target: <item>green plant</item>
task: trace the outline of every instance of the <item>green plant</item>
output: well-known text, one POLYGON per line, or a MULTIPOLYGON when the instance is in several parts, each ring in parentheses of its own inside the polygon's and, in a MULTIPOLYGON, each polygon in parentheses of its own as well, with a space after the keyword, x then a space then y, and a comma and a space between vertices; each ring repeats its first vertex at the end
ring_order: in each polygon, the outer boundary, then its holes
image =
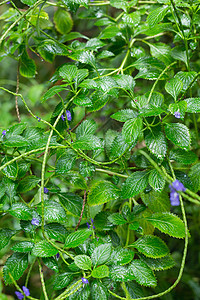
POLYGON ((13 1, 4 1, 0 4, 3 9, 0 19, 2 23, 1 48, 1 61, 11 58, 18 62, 16 91, 8 83, 0 88, 3 96, 11 95, 11 99, 15 99, 16 114, 19 122, 14 122, 7 128, 2 127, 0 146, 1 164, 0 203, 2 227, 0 241, 3 256, 12 251, 3 268, 3 278, 6 285, 13 284, 18 292, 18 298, 37 299, 30 287, 30 295, 26 288, 34 268, 38 267, 42 288, 41 299, 142 299, 152 299, 164 296, 174 289, 182 277, 187 251, 189 233, 185 208, 190 204, 195 207, 200 205, 200 178, 198 116, 200 109, 199 86, 199 1, 161 0, 156 1, 124 0, 97 1, 79 0, 44 1, 23 0, 17 4, 13 1), (180 269, 176 280, 162 292, 155 293, 154 289, 159 283, 155 271, 168 270, 174 266, 175 262, 167 245, 167 235, 184 244, 180 269), (50 80, 30 81, 40 76, 48 63, 52 63, 50 80), (19 92, 21 80, 25 86, 25 95, 19 92), (32 94, 28 90, 33 82, 35 86, 32 94), (78 31, 72 31, 73 23, 78 31), (23 281, 17 282, 23 275, 23 281), (170 212, 171 206, 175 213, 170 212))

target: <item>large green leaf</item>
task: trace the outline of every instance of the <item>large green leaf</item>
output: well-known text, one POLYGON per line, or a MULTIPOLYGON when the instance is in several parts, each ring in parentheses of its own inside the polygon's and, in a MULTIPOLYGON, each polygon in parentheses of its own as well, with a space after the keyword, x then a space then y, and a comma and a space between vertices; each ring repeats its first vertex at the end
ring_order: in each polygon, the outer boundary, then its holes
POLYGON ((105 286, 99 281, 96 281, 92 282, 92 285, 91 290, 92 296, 93 298, 91 299, 98 300, 108 300, 108 292, 105 286))
POLYGON ((139 193, 145 189, 148 183, 148 172, 144 171, 137 171, 132 174, 132 175, 128 177, 123 186, 122 191, 122 197, 125 198, 129 198, 139 194, 139 193))
POLYGON ((79 139, 83 136, 88 135, 93 135, 95 132, 97 128, 97 126, 95 122, 93 121, 95 120, 85 120, 77 127, 76 132, 77 139, 79 139))
POLYGON ((155 258, 160 258, 169 254, 169 250, 165 243, 159 237, 151 235, 146 235, 141 237, 137 240, 137 241, 130 245, 128 246, 132 246, 135 248, 140 252, 146 256, 148 257, 155 258))
POLYGON ((101 33, 99 37, 101 39, 110 39, 116 36, 120 31, 118 27, 116 26, 108 26, 110 27, 106 27, 101 33))
POLYGON ((129 14, 124 14, 122 18, 122 19, 124 23, 130 26, 137 26, 140 22, 141 16, 139 11, 134 11, 136 12, 133 12, 129 14))
POLYGON ((17 231, 14 231, 8 228, 2 228, 4 229, 0 229, 0 250, 4 248, 9 242, 11 238, 16 232, 17 231))
POLYGON ((13 283, 11 278, 9 274, 10 273, 15 280, 17 280, 21 277, 28 266, 28 254, 26 253, 15 253, 9 257, 6 262, 3 269, 3 276, 6 286, 7 284, 11 284, 13 283))
MULTIPOLYGON (((83 200, 81 197, 72 193, 59 193, 58 196, 60 201, 67 211, 71 213, 72 215, 76 216, 80 216, 82 210, 83 200)), ((84 213, 83 218, 85 215, 84 213)))
POLYGON ((16 252, 23 252, 21 253, 29 252, 31 251, 34 245, 34 243, 27 241, 23 241, 25 242, 20 242, 16 244, 12 247, 12 250, 16 252))
POLYGON ((56 276, 55 278, 54 285, 54 289, 57 290, 63 289, 65 287, 69 284, 72 279, 72 277, 73 273, 65 272, 66 273, 62 273, 56 276))
POLYGON ((145 137, 145 141, 146 145, 150 152, 160 159, 164 159, 165 156, 167 151, 167 142, 165 137, 160 127, 155 127, 154 129, 153 127, 145 137))
POLYGON ((133 276, 135 277, 136 282, 142 285, 150 287, 150 286, 155 287, 157 284, 157 282, 153 272, 148 266, 148 265, 144 263, 144 262, 138 259, 134 259, 136 260, 133 260, 128 269, 128 273, 133 276))
POLYGON ((31 190, 36 187, 40 180, 40 178, 39 178, 34 175, 31 175, 27 176, 20 181, 18 185, 18 188, 17 188, 20 193, 24 193, 31 190))
POLYGON ((167 192, 163 191, 161 192, 151 191, 148 193, 141 193, 141 196, 142 200, 147 207, 154 212, 163 212, 170 211, 171 205, 169 198, 169 196, 167 192))
POLYGON ((91 270, 92 264, 92 262, 89 256, 85 255, 77 255, 74 259, 75 264, 81 269, 84 270, 91 270))
POLYGON ((34 246, 32 250, 32 255, 39 257, 50 257, 57 254, 58 252, 58 250, 45 240, 42 241, 38 242, 34 245, 34 246))
POLYGON ((14 204, 13 204, 9 210, 9 213, 15 217, 22 220, 31 220, 32 218, 32 216, 33 210, 23 203, 16 203, 14 204))
POLYGON ((143 255, 139 254, 140 259, 146 263, 152 270, 156 270, 157 271, 169 269, 175 266, 175 262, 171 256, 172 255, 168 255, 164 257, 155 259, 154 258, 150 258, 143 255))
POLYGON ((129 109, 122 109, 124 110, 120 110, 112 115, 111 114, 111 118, 121 122, 125 122, 131 119, 132 119, 136 118, 138 114, 137 113, 136 111, 129 109))
MULTIPOLYGON (((13 180, 15 180, 17 178, 18 172, 18 165, 16 161, 12 163, 11 163, 5 167, 2 171, 7 177, 13 180)), ((7 156, 5 156, 2 160, 1 165, 3 165, 7 163, 12 160, 12 158, 7 156)))
POLYGON ((72 30, 73 22, 73 21, 70 14, 65 10, 61 9, 57 9, 54 15, 54 22, 57 30, 62 34, 66 34, 72 30))
POLYGON ((4 145, 8 147, 21 147, 28 146, 28 141, 23 137, 19 135, 16 135, 12 136, 11 138, 11 136, 7 138, 4 142, 4 145))
MULTIPOLYGON (((122 155, 127 151, 130 146, 129 144, 125 142, 124 138, 120 132, 113 140, 110 145, 110 158, 113 159, 114 159, 122 155)), ((136 142, 135 143, 136 145, 136 142)))
POLYGON ((90 206, 99 205, 110 201, 115 199, 119 198, 120 194, 119 188, 110 182, 108 181, 98 181, 97 183, 92 186, 88 195, 88 203, 90 206))
POLYGON ((112 266, 110 269, 109 277, 110 277, 112 281, 120 282, 124 282, 135 279, 135 276, 131 274, 129 274, 127 268, 124 266, 112 266))
POLYGON ((74 65, 72 65, 66 64, 62 66, 59 69, 59 74, 63 79, 69 81, 67 82, 72 82, 73 79, 77 76, 78 68, 74 65))
POLYGON ((167 65, 169 65, 172 61, 171 52, 171 48, 170 46, 163 43, 151 43, 153 44, 149 44, 150 48, 151 55, 156 58, 158 59, 167 65))
POLYGON ((120 248, 118 249, 116 249, 112 252, 111 259, 113 263, 113 264, 120 265, 125 265, 129 263, 133 260, 135 253, 135 252, 128 249, 120 248))
POLYGON ((176 100, 177 100, 177 98, 183 87, 183 84, 181 80, 177 78, 172 78, 171 80, 166 83, 165 88, 168 93, 176 100))
POLYGON ((197 73, 193 71, 187 72, 179 71, 181 72, 178 72, 175 76, 175 78, 179 78, 182 82, 183 83, 183 87, 182 90, 185 91, 186 91, 189 86, 194 79, 196 77, 197 73))
POLYGON ((180 149, 173 149, 170 151, 169 158, 170 160, 174 160, 178 162, 178 163, 187 164, 185 165, 194 163, 198 159, 197 155, 193 152, 191 151, 187 151, 180 149))
POLYGON ((64 174, 68 172, 68 171, 72 169, 75 164, 76 159, 77 157, 76 153, 72 150, 71 149, 67 149, 58 159, 56 163, 56 173, 59 174, 64 174))
POLYGON ((122 136, 123 136, 126 143, 131 143, 135 142, 139 135, 142 129, 142 119, 140 118, 134 118, 136 119, 131 119, 125 122, 122 129, 122 136))
POLYGON ((102 265, 102 264, 106 263, 109 259, 111 254, 112 248, 111 249, 111 244, 104 244, 95 248, 92 253, 91 258, 94 266, 102 265))
POLYGON ((189 177, 191 178, 193 185, 194 192, 197 192, 200 188, 200 163, 198 163, 193 166, 191 168, 189 172, 189 177))
MULTIPOLYGON (((58 202, 50 200, 51 201, 48 200, 44 201, 44 217, 46 221, 51 222, 56 222, 63 223, 66 219, 66 214, 64 209, 58 202)), ((38 206, 37 204, 37 211, 42 217, 42 207, 41 202, 38 206)))
POLYGON ((156 213, 154 214, 150 217, 146 217, 146 221, 147 219, 153 226, 157 228, 162 232, 176 238, 184 238, 185 236, 185 229, 183 221, 177 216, 171 213, 167 212, 162 212, 164 213, 156 213))
POLYGON ((80 230, 75 232, 74 232, 70 234, 66 237, 65 243, 65 247, 68 248, 74 248, 78 246, 84 242, 92 233, 92 231, 90 230, 80 230))
POLYGON ((115 213, 111 214, 108 218, 108 219, 112 224, 117 225, 121 225, 127 223, 127 222, 124 218, 120 213, 115 213))
POLYGON ((149 183, 152 188, 156 191, 161 192, 163 189, 165 185, 165 179, 159 174, 157 170, 154 169, 153 171, 152 169, 149 175, 149 183))
POLYGON ((73 144, 74 149, 89 150, 94 150, 98 149, 103 148, 102 142, 101 142, 100 138, 97 137, 93 135, 89 134, 88 134, 81 137, 75 142, 73 144))
POLYGON ((102 265, 100 266, 99 266, 96 268, 92 270, 91 276, 95 278, 101 278, 108 277, 109 275, 109 269, 107 265, 102 265))
POLYGON ((26 51, 24 51, 20 59, 20 66, 19 70, 21 75, 25 77, 34 77, 36 72, 36 66, 34 60, 29 57, 26 51))
POLYGON ((189 150, 190 148, 190 141, 191 143, 190 133, 188 127, 183 124, 179 123, 170 123, 172 124, 167 123, 166 125, 165 123, 165 132, 168 139, 172 141, 175 145, 185 150, 189 150))
POLYGON ((199 113, 200 111, 200 98, 187 98, 189 99, 185 99, 186 103, 187 103, 187 107, 186 111, 190 113, 199 113))
POLYGON ((44 226, 45 231, 47 232, 49 237, 52 239, 58 240, 59 241, 64 242, 67 234, 67 232, 66 228, 62 225, 58 223, 49 223, 44 226))
POLYGON ((147 19, 148 24, 149 26, 153 26, 162 21, 168 10, 168 6, 163 6, 161 7, 160 7, 151 11, 148 16, 147 19))

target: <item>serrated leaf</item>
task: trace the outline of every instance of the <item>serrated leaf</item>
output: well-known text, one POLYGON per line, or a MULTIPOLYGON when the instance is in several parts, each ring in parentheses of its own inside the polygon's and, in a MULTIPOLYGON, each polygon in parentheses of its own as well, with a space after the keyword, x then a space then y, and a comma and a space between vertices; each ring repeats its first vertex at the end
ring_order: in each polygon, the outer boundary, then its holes
POLYGON ((113 264, 120 265, 125 265, 129 263, 133 260, 135 253, 135 252, 128 249, 120 248, 122 249, 115 249, 112 254, 111 259, 113 263, 113 264))
POLYGON ((52 87, 46 92, 45 93, 42 98, 42 102, 41 100, 42 103, 46 101, 48 99, 52 97, 58 93, 67 89, 66 83, 65 85, 57 85, 52 87))
POLYGON ((183 124, 179 123, 174 123, 170 124, 168 123, 166 124, 165 125, 165 129, 166 137, 170 140, 177 146, 185 150, 189 150, 190 148, 190 133, 188 127, 183 124))
POLYGON ((67 180, 77 188, 79 189, 83 189, 86 190, 87 188, 87 184, 85 179, 82 175, 77 172, 71 171, 70 171, 65 175, 67 180))
POLYGON ((153 258, 146 257, 143 255, 139 254, 140 259, 146 263, 151 269, 156 271, 165 270, 169 269, 175 266, 175 262, 171 256, 172 255, 168 255, 164 257, 155 259, 153 258))
POLYGON ((137 118, 138 113, 136 111, 129 109, 125 109, 121 110, 111 115, 111 118, 118 121, 123 122, 125 122, 131 119, 137 118))
POLYGON ((177 78, 173 78, 171 79, 167 82, 165 86, 165 90, 176 100, 177 100, 177 98, 183 87, 183 84, 181 80, 177 78))
POLYGON ((171 56, 176 60, 180 60, 184 62, 186 65, 187 67, 187 56, 186 52, 183 48, 182 46, 176 46, 178 47, 174 47, 171 52, 171 56))
POLYGON ((136 278, 132 275, 129 275, 127 268, 123 266, 112 266, 110 269, 109 277, 110 277, 112 281, 120 282, 124 282, 135 279, 136 278))
POLYGON ((58 252, 58 250, 45 240, 42 241, 38 242, 34 245, 34 246, 32 250, 32 255, 39 257, 50 257, 57 254, 58 252))
POLYGON ((87 64, 93 67, 94 69, 96 66, 96 62, 94 54, 92 53, 93 52, 88 50, 84 51, 82 50, 78 51, 78 50, 75 52, 67 55, 71 58, 71 59, 76 60, 84 64, 87 64))
POLYGON ((142 261, 138 259, 134 259, 128 269, 128 273, 133 276, 135 277, 136 282, 140 284, 140 285, 149 286, 155 287, 157 284, 157 282, 153 272, 148 266, 147 264, 146 264, 142 261))
POLYGON ((132 76, 123 74, 118 74, 120 75, 113 76, 113 78, 119 87, 120 87, 125 90, 127 90, 133 93, 134 92, 135 82, 132 76))
POLYGON ((152 128, 149 132, 145 137, 145 141, 146 145, 150 152, 156 156, 158 158, 163 160, 166 154, 167 150, 167 142, 165 137, 161 130, 161 128, 152 128))
POLYGON ((149 44, 150 48, 151 55, 154 57, 158 59, 167 65, 169 65, 172 61, 173 60, 171 56, 171 48, 170 46, 163 43, 152 43, 154 44, 149 44))
POLYGON ((193 185, 194 192, 197 192, 200 188, 200 163, 198 163, 193 166, 191 168, 189 172, 189 174, 188 174, 192 181, 193 185))
MULTIPOLYGON (((129 144, 125 142, 124 138, 120 132, 114 139, 111 144, 110 147, 110 158, 113 159, 114 159, 122 155, 127 151, 130 146, 129 144)), ((136 142, 135 143, 136 145, 136 142)))
POLYGON ((27 5, 31 6, 37 2, 36 0, 20 0, 21 2, 27 5))
POLYGON ((159 238, 159 237, 151 235, 147 235, 140 237, 137 241, 130 245, 128 246, 132 246, 135 248, 140 252, 146 256, 148 257, 155 258, 160 258, 166 256, 168 253, 169 255, 169 250, 164 241, 159 238))
POLYGON ((29 252, 31 251, 34 245, 34 243, 27 241, 23 241, 25 242, 20 242, 16 244, 12 247, 12 250, 16 252, 20 252, 24 253, 29 252))
MULTIPOLYGON (((39 45, 38 49, 39 53, 43 54, 47 52, 48 54, 57 55, 61 55, 65 56, 69 54, 68 50, 66 46, 53 40, 47 39, 46 39, 39 45)), ((46 53, 45 56, 46 58, 46 53)))
POLYGON ((8 131, 7 129, 6 136, 6 137, 10 137, 16 135, 20 135, 24 130, 27 126, 27 124, 25 123, 20 123, 16 124, 10 127, 8 131))
MULTIPOLYGON (((18 172, 18 165, 16 161, 15 162, 8 164, 2 171, 3 174, 4 172, 4 175, 13 180, 15 180, 17 178, 18 172)), ((5 156, 2 160, 1 165, 3 165, 7 163, 12 160, 12 158, 7 156, 5 156)))
POLYGON ((96 268, 92 270, 91 276, 94 278, 104 278, 109 276, 109 270, 108 266, 104 265, 100 265, 102 266, 99 266, 96 268))
POLYGON ((34 60, 31 59, 28 55, 26 51, 24 51, 20 59, 20 67, 19 69, 20 73, 22 76, 30 78, 30 77, 34 77, 36 72, 36 66, 34 60))
POLYGON ((58 223, 49 223, 44 226, 45 231, 48 233, 49 238, 54 239, 59 241, 64 242, 67 234, 68 232, 64 226, 58 223))
POLYGON ((18 192, 23 193, 27 192, 31 190, 36 187, 39 182, 40 182, 40 178, 39 178, 34 175, 31 175, 27 176, 20 181, 17 188, 18 192))
POLYGON ((105 263, 109 260, 111 254, 112 248, 111 249, 111 244, 104 244, 95 248, 92 253, 91 257, 93 265, 96 266, 101 265, 105 263))
POLYGON ((8 273, 10 273, 15 280, 17 280, 21 277, 28 266, 28 254, 20 253, 15 253, 9 257, 6 262, 3 269, 3 277, 6 285, 11 284, 12 284, 12 280, 8 273))
POLYGON ((65 247, 68 248, 74 248, 78 246, 84 242, 92 233, 92 231, 90 230, 81 230, 74 232, 68 235, 65 242, 65 247))
POLYGON ((194 152, 190 151, 186 151, 181 149, 173 149, 170 151, 169 158, 170 160, 174 160, 179 163, 186 164, 191 164, 197 161, 198 157, 197 156, 194 152))
POLYGON ((124 14, 122 18, 122 19, 124 23, 130 26, 136 26, 140 23, 141 15, 139 11, 135 11, 137 12, 133 12, 129 14, 124 14))
POLYGON ((59 270, 58 265, 58 263, 55 258, 51 257, 43 257, 42 260, 43 262, 47 267, 48 268, 56 272, 60 271, 59 270))
MULTIPOLYGON (((79 196, 72 193, 59 193, 58 196, 60 201, 68 212, 70 212, 72 215, 80 217, 82 209, 83 201, 83 199, 79 196)), ((85 213, 83 213, 83 217, 85 217, 85 213)))
POLYGON ((54 285, 54 289, 57 290, 58 290, 62 289, 68 285, 72 279, 72 277, 73 273, 71 272, 72 273, 68 272, 66 272, 61 274, 60 274, 55 277, 54 285))
POLYGON ((92 296, 93 298, 91 299, 98 300, 108 300, 108 293, 106 287, 99 281, 94 281, 93 283, 92 281, 91 294, 92 292, 92 296))
POLYGON ((17 232, 8 228, 2 228, 4 229, 0 229, 0 250, 4 248, 9 242, 11 238, 11 237, 17 232))
POLYGON ((163 191, 161 192, 151 191, 148 193, 141 193, 141 197, 145 205, 149 207, 148 208, 154 212, 163 212, 170 211, 171 205, 169 198, 169 196, 167 192, 163 191))
POLYGON ((150 217, 146 217, 146 221, 147 219, 153 226, 157 228, 162 232, 176 238, 184 238, 185 236, 185 229, 183 221, 177 216, 168 212, 164 212, 162 213, 156 213, 154 214, 150 217))
POLYGON ((140 118, 134 118, 136 119, 127 120, 123 126, 122 131, 122 135, 127 143, 131 143, 135 142, 142 129, 142 119, 140 118))
POLYGON ((70 32, 72 29, 73 25, 73 21, 71 15, 66 10, 59 8, 59 10, 58 8, 54 14, 54 20, 55 26, 57 30, 58 31, 62 34, 66 34, 70 32))
POLYGON ((76 161, 77 155, 73 150, 69 149, 67 149, 58 159, 56 162, 56 173, 59 174, 64 174, 71 170, 74 166, 76 161))
MULTIPOLYGON (((66 219, 66 214, 64 209, 58 202, 50 200, 51 201, 48 200, 44 201, 44 219, 49 222, 54 222, 63 223, 66 219)), ((41 216, 42 214, 42 208, 40 203, 38 206, 37 204, 37 211, 41 216)))
POLYGON ((132 175, 128 177, 124 184, 122 188, 122 197, 125 198, 129 198, 139 194, 139 193, 145 189, 148 183, 148 172, 144 171, 137 171, 132 174, 132 175))
POLYGON ((155 191, 160 192, 162 191, 165 185, 165 179, 159 174, 157 170, 154 169, 153 171, 152 169, 149 175, 149 183, 150 185, 155 191))
POLYGON ((162 21, 168 10, 168 6, 163 6, 161 7, 160 7, 151 11, 148 16, 147 19, 147 21, 150 27, 153 26, 162 21))
POLYGON ((176 103, 171 103, 169 106, 169 110, 174 116, 175 114, 175 112, 179 112, 180 114, 180 118, 183 119, 186 111, 187 109, 187 104, 185 100, 184 101, 180 101, 176 103))
POLYGON ((117 199, 120 195, 120 193, 119 188, 110 182, 108 181, 98 181, 97 183, 92 186, 88 195, 88 204, 91 206, 103 204, 115 199, 117 199))
POLYGON ((21 147, 28 146, 28 141, 23 137, 19 135, 14 135, 16 136, 9 137, 4 141, 4 145, 8 147, 21 147))
POLYGON ((31 220, 32 218, 32 216, 33 210, 23 203, 15 203, 17 204, 13 204, 9 210, 9 213, 13 216, 19 219, 24 220, 31 220))
POLYGON ((73 147, 74 149, 89 150, 94 150, 103 148, 103 146, 101 140, 96 136, 89 134, 88 134, 81 137, 75 142, 73 143, 73 147))
POLYGON ((96 123, 92 120, 85 120, 77 127, 76 132, 77 139, 81 138, 82 136, 89 135, 93 135, 95 132, 97 128, 97 127, 96 123))
POLYGON ((115 214, 111 214, 108 218, 108 219, 112 224, 117 225, 121 225, 127 223, 127 222, 122 215, 118 213, 113 213, 115 214))
POLYGON ((92 264, 92 262, 89 256, 85 255, 77 255, 74 259, 74 261, 77 267, 78 266, 80 269, 85 270, 91 270, 92 264))
POLYGON ((106 27, 101 33, 100 32, 99 39, 110 39, 116 36, 120 31, 118 27, 114 26, 110 26, 106 27))
POLYGON ((200 98, 187 98, 189 99, 185 99, 186 103, 187 103, 187 107, 186 111, 190 113, 199 113, 200 111, 200 98))
POLYGON ((63 79, 69 81, 67 82, 72 82, 73 79, 77 76, 78 68, 74 65, 72 65, 66 64, 62 66, 59 69, 59 74, 63 79))
POLYGON ((182 82, 183 83, 183 87, 182 90, 185 91, 186 91, 189 86, 195 77, 196 77, 197 73, 193 71, 189 72, 185 72, 182 71, 178 72, 175 76, 175 78, 179 78, 182 82))

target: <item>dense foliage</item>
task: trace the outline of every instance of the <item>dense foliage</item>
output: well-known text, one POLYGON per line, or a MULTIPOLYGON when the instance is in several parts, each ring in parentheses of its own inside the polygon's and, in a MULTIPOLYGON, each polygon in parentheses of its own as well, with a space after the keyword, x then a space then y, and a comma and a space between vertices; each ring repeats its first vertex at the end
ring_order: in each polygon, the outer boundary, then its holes
POLYGON ((155 1, 131 0, 90 1, 86 0, 31 0, 9 1, 0 2, 0 22, 1 26, 0 49, 1 70, 0 91, 1 96, 0 175, 0 248, 2 284, 0 288, 1 299, 43 299, 68 300, 147 299, 161 298, 170 300, 178 296, 182 299, 199 299, 199 249, 200 197, 198 193, 200 186, 199 138, 200 89, 198 80, 199 74, 200 0, 159 0, 155 1), (191 246, 188 252, 189 260, 186 264, 188 240, 191 246), (184 295, 176 288, 178 284, 182 287, 184 295), (183 284, 179 283, 183 275, 183 284))

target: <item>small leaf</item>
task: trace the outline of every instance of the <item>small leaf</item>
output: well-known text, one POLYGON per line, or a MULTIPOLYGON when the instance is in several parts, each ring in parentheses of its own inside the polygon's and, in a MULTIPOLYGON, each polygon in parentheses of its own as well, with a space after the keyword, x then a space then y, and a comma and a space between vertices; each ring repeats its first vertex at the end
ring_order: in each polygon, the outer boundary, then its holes
POLYGON ((50 257, 57 254, 58 252, 58 250, 45 240, 44 240, 42 241, 41 241, 35 244, 32 250, 32 255, 39 257, 50 257))
MULTIPOLYGON (((16 160, 15 162, 8 164, 2 171, 4 174, 5 175, 9 178, 13 180, 15 180, 17 178, 18 172, 18 166, 16 160)), ((1 165, 3 165, 7 163, 12 160, 12 158, 7 156, 5 156, 2 160, 1 165)))
POLYGON ((148 21, 149 26, 153 26, 162 21, 168 10, 168 6, 164 6, 160 7, 151 11, 148 16, 147 19, 147 23, 148 21))
POLYGON ((34 175, 31 175, 27 176, 20 181, 17 188, 18 192, 23 193, 27 192, 31 190, 36 187, 39 182, 40 182, 40 178, 39 178, 34 175))
POLYGON ((116 36, 120 31, 118 27, 114 26, 111 26, 107 27, 100 33, 99 38, 100 39, 110 39, 116 36))
POLYGON ((74 261, 77 267, 78 266, 80 269, 85 270, 91 270, 92 264, 92 262, 89 256, 85 255, 77 255, 74 259, 74 261))
POLYGON ((155 287, 157 284, 157 282, 152 270, 149 268, 147 264, 146 264, 142 261, 138 259, 134 259, 128 269, 128 273, 133 276, 135 277, 136 282, 140 284, 140 285, 149 286, 155 287))
POLYGON ((111 244, 104 244, 95 248, 92 253, 91 258, 94 266, 102 265, 102 264, 106 263, 109 259, 111 254, 112 248, 111 249, 111 244))
POLYGON ((9 257, 6 262, 3 269, 3 277, 6 285, 11 284, 13 283, 11 278, 9 274, 10 273, 15 280, 17 280, 21 277, 28 266, 28 254, 24 253, 15 253, 9 257))
POLYGON ((173 79, 169 79, 171 80, 167 82, 165 86, 165 90, 176 100, 177 100, 177 98, 183 87, 183 84, 181 80, 177 78, 171 78, 173 79))
POLYGON ((186 164, 192 164, 197 161, 198 157, 197 156, 194 152, 190 151, 186 151, 181 149, 173 149, 170 151, 169 158, 170 160, 174 160, 179 163, 186 164))
POLYGON ((129 14, 124 14, 122 18, 123 22, 128 25, 131 26, 137 26, 140 22, 141 16, 139 11, 134 12, 129 14))
POLYGON ((65 287, 69 284, 72 279, 72 277, 73 273, 66 272, 61 274, 60 274, 55 277, 54 285, 54 289, 57 290, 63 289, 65 287))
POLYGON ((190 144, 191 140, 190 137, 190 133, 188 127, 183 124, 179 123, 177 123, 167 124, 169 123, 165 124, 165 132, 168 139, 172 141, 175 145, 185 150, 189 150, 190 148, 190 144))
POLYGON ((171 48, 170 46, 163 43, 152 43, 154 44, 149 44, 150 48, 151 55, 156 58, 158 59, 167 65, 169 65, 173 60, 171 56, 171 48))
POLYGON ((135 142, 139 135, 142 129, 142 119, 140 118, 134 118, 136 119, 127 120, 123 126, 122 131, 122 135, 127 143, 131 143, 135 142))
POLYGON ((158 158, 163 160, 166 154, 167 150, 167 142, 165 137, 163 133, 162 132, 160 127, 155 127, 154 129, 153 127, 145 137, 145 141, 146 145, 150 152, 156 156, 158 158))
POLYGON ((113 263, 117 265, 125 265, 129 263, 133 260, 135 253, 135 252, 128 249, 124 249, 123 248, 119 249, 115 249, 115 251, 113 251, 111 258, 113 263))
POLYGON ((187 56, 186 52, 182 46, 176 46, 178 47, 174 47, 171 52, 171 56, 176 60, 178 60, 183 61, 186 65, 187 67, 187 56))
POLYGON ((83 136, 88 135, 93 135, 95 132, 97 128, 97 126, 95 122, 93 121, 95 120, 85 120, 77 127, 76 132, 77 139, 78 139, 83 136))
POLYGON ((153 171, 152 169, 149 175, 149 183, 152 188, 156 191, 161 192, 163 189, 165 185, 165 179, 159 174, 157 170, 154 169, 153 171))
POLYGON ((128 246, 132 246, 135 248, 140 252, 146 256, 148 257, 155 258, 160 258, 167 255, 169 252, 169 250, 165 243, 159 237, 151 235, 147 235, 140 237, 137 241, 130 245, 128 246))
POLYGON ((92 284, 91 292, 92 294, 92 299, 97 300, 108 300, 108 292, 106 287, 99 281, 93 281, 92 284))
POLYGON ((75 142, 73 143, 73 147, 74 149, 89 150, 94 150, 103 148, 103 146, 101 140, 97 137, 93 135, 89 134, 81 137, 75 142))
POLYGON ((76 161, 77 155, 73 150, 69 149, 67 149, 58 159, 56 162, 56 173, 59 174, 64 174, 71 170, 74 166, 76 161))
POLYGON ((33 210, 23 203, 15 203, 17 204, 13 204, 9 210, 9 213, 15 217, 22 220, 31 220, 32 218, 32 216, 33 210))
POLYGON ((122 197, 125 198, 129 198, 139 194, 139 193, 145 189, 148 183, 148 172, 144 171, 137 171, 132 174, 132 175, 128 177, 123 186, 122 191, 122 197))
POLYGON ((49 223, 44 226, 44 228, 47 233, 49 237, 49 238, 54 239, 58 241, 60 241, 64 243, 66 236, 68 232, 64 226, 58 223, 49 223))
POLYGON ((30 78, 30 77, 34 77, 36 72, 36 66, 34 60, 31 59, 28 55, 26 51, 24 51, 20 59, 20 67, 19 69, 20 73, 22 76, 30 78))
POLYGON ((113 213, 115 214, 111 214, 108 218, 108 219, 112 224, 117 225, 121 225, 127 223, 127 222, 122 215, 118 213, 113 213))
POLYGON ((199 113, 200 111, 200 98, 187 98, 189 99, 185 99, 186 103, 187 103, 187 107, 186 111, 190 113, 199 113))
POLYGON ((147 207, 154 212, 163 212, 170 211, 171 205, 168 193, 164 191, 160 192, 156 191, 151 191, 148 193, 141 193, 141 196, 142 200, 147 207))
POLYGON ((30 252, 32 249, 34 245, 34 243, 27 241, 23 241, 25 242, 20 242, 16 244, 12 247, 12 250, 16 252, 24 252, 22 253, 30 252))
POLYGON ((4 229, 0 229, 0 250, 4 248, 9 242, 11 238, 11 237, 17 232, 7 228, 2 228, 4 229))
POLYGON ((96 268, 92 270, 91 276, 95 278, 104 278, 109 276, 109 270, 108 266, 104 265, 100 265, 102 266, 99 266, 96 268))
POLYGON ((66 84, 64 85, 57 85, 50 88, 43 96, 42 101, 41 99, 42 103, 46 101, 48 99, 52 97, 56 94, 62 91, 65 91, 67 88, 66 84))
POLYGON ((81 230, 74 232, 68 235, 65 242, 65 247, 68 248, 74 248, 80 245, 81 244, 91 235, 92 231, 90 230, 81 230))
POLYGON ((109 277, 110 277, 112 281, 121 282, 125 282, 131 280, 133 280, 135 277, 133 275, 129 275, 127 268, 123 266, 112 266, 110 269, 109 277))
POLYGON ((111 114, 111 118, 116 120, 120 122, 125 122, 131 119, 132 119, 136 118, 138 114, 137 113, 136 111, 129 109, 125 109, 121 110, 117 112, 112 115, 111 114))
POLYGON ((120 196, 119 188, 110 182, 108 181, 98 181, 97 183, 92 186, 88 195, 88 204, 91 206, 98 205, 109 202, 110 201, 116 199, 120 196))
POLYGON ((4 141, 4 145, 8 147, 21 147, 28 146, 28 141, 23 137, 19 135, 14 135, 16 136, 9 137, 4 141))
POLYGON ((54 21, 56 29, 62 34, 66 34, 70 32, 72 29, 73 25, 73 21, 71 16, 70 13, 63 9, 59 8, 60 9, 57 9, 54 15, 54 21))
POLYGON ((59 270, 58 265, 58 263, 55 258, 51 257, 43 257, 42 260, 43 262, 47 267, 48 268, 56 272, 60 271, 59 270))
MULTIPOLYGON (((59 193, 58 196, 60 201, 67 211, 71 213, 72 215, 76 216, 80 216, 81 214, 83 202, 83 199, 79 196, 72 193, 59 193)), ((85 217, 85 213, 83 213, 83 217, 85 217)))
MULTIPOLYGON (((44 201, 44 217, 46 221, 51 222, 56 222, 63 223, 66 219, 66 214, 64 209, 58 202, 50 200, 51 201, 48 200, 44 201)), ((42 217, 42 209, 41 202, 38 206, 37 204, 37 211, 42 217)))
POLYGON ((59 69, 59 74, 63 79, 68 81, 69 83, 72 82, 73 79, 77 76, 78 68, 74 65, 64 64, 66 65, 61 66, 59 69))
POLYGON ((150 217, 146 217, 146 218, 153 226, 157 228, 162 232, 176 238, 184 238, 185 236, 185 229, 183 221, 177 216, 168 212, 165 212, 161 213, 156 213, 154 214, 150 217))

